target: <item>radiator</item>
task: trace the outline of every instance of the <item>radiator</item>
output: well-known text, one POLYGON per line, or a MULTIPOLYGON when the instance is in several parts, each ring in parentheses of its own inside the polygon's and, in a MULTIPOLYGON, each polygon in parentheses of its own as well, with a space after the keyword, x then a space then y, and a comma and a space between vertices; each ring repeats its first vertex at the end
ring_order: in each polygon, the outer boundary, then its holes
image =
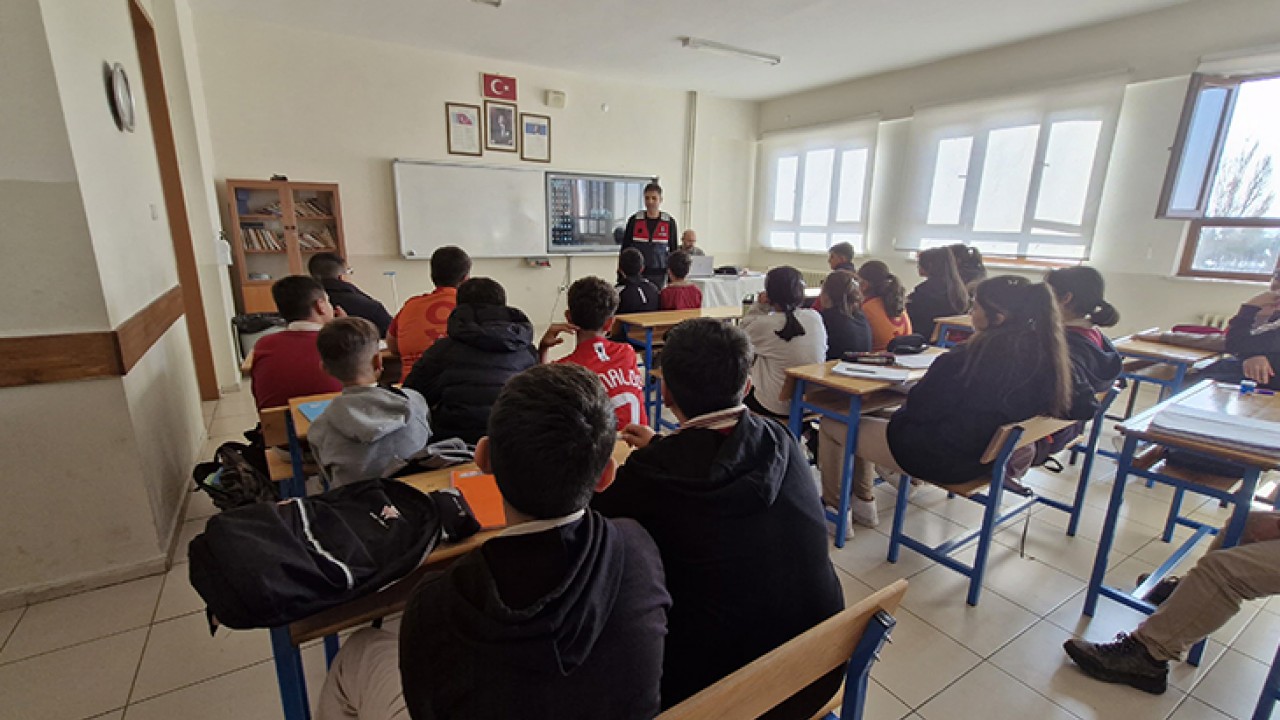
POLYGON ((827 276, 831 272, 828 270, 820 270, 800 269, 804 283, 809 288, 815 288, 820 287, 827 276))
POLYGON ((1214 313, 1206 313, 1199 316, 1199 322, 1203 325, 1225 330, 1232 316, 1214 313))

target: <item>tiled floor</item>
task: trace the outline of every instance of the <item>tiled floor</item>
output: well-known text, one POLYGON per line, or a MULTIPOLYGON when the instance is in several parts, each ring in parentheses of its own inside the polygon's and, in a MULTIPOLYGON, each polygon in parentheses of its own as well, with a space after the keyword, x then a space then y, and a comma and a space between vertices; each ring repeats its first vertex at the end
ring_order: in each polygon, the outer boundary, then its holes
MULTIPOLYGON (((896 566, 884 562, 892 495, 880 489, 882 528, 857 530, 855 539, 831 555, 851 602, 896 578, 907 577, 911 582, 891 644, 875 667, 866 714, 867 719, 963 720, 992 718, 1217 720, 1249 717, 1280 636, 1280 598, 1249 603, 1231 624, 1214 634, 1202 667, 1174 666, 1168 693, 1156 696, 1087 679, 1062 655, 1061 642, 1074 634, 1102 640, 1133 627, 1141 615, 1104 600, 1092 620, 1080 613, 1111 483, 1095 480, 1078 537, 1064 536, 1065 516, 1046 507, 1028 521, 1025 557, 1016 550, 1024 528, 1020 522, 998 534, 987 583, 977 609, 964 604, 965 579, 906 550, 896 566)), ((0 614, 0 719, 97 718, 140 720, 227 718, 246 720, 281 717, 267 633, 222 631, 210 638, 199 598, 186 580, 185 546, 215 510, 202 495, 190 496, 176 563, 168 573, 0 614)), ((1109 570, 1115 584, 1132 584, 1136 575, 1157 565, 1168 550, 1157 538, 1170 492, 1131 485, 1109 570)), ((941 540, 975 518, 973 507, 926 486, 913 493, 910 529, 941 540)), ((246 391, 205 406, 211 435, 202 455, 254 423, 252 404, 246 391)), ((317 693, 324 673, 321 648, 314 644, 304 649, 310 693, 317 693)), ((1033 482, 1043 494, 1064 495, 1075 483, 1072 468, 1064 476, 1037 475, 1033 482)), ((1202 519, 1217 521, 1225 516, 1213 502, 1191 506, 1202 519)), ((1104 463, 1095 478, 1109 478, 1111 468, 1104 463)))

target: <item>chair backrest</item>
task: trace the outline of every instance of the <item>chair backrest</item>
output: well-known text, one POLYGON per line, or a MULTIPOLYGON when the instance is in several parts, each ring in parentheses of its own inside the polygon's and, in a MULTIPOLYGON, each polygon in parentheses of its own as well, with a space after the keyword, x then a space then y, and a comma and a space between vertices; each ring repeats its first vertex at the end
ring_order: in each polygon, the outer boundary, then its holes
POLYGON ((259 416, 264 443, 266 447, 281 447, 288 446, 289 442, 287 423, 287 415, 290 411, 288 406, 273 407, 259 410, 259 416))
POLYGON ((999 456, 1011 433, 1016 429, 1023 430, 1014 450, 1034 443, 1040 439, 1046 437, 1074 424, 1077 421, 1043 416, 1037 416, 1026 420, 1008 424, 998 428, 994 434, 981 459, 984 464, 994 462, 999 456))
POLYGON ((907 580, 898 580, 754 661, 658 716, 659 720, 702 720, 750 718, 759 717, 834 669, 849 661, 869 621, 880 610, 890 613, 896 610, 907 588, 907 580))

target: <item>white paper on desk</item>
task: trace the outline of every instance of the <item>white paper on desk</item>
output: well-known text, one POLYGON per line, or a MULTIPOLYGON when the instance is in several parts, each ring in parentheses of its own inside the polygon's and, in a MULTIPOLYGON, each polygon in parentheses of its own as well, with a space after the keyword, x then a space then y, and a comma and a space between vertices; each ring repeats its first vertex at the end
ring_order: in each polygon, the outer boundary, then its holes
POLYGON ((840 361, 832 369, 833 373, 849 377, 879 380, 897 383, 905 382, 910 377, 910 371, 906 369, 855 363, 840 361))
POLYGON ((895 364, 901 367, 911 369, 927 369, 941 355, 932 353, 922 353, 913 355, 899 355, 895 357, 895 364))
POLYGON ((1253 418, 1248 418, 1200 409, 1183 407, 1175 403, 1156 414, 1151 421, 1152 426, 1158 429, 1189 436, 1199 437, 1268 450, 1280 449, 1280 423, 1253 418))

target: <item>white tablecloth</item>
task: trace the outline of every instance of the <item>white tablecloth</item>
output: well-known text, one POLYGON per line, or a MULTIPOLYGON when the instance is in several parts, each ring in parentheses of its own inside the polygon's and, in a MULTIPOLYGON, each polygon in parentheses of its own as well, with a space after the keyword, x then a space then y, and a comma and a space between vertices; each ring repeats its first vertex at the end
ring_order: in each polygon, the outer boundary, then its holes
POLYGON ((703 297, 703 307, 733 307, 740 306, 746 296, 756 294, 764 290, 764 274, 741 276, 718 276, 689 279, 701 289, 703 297))

